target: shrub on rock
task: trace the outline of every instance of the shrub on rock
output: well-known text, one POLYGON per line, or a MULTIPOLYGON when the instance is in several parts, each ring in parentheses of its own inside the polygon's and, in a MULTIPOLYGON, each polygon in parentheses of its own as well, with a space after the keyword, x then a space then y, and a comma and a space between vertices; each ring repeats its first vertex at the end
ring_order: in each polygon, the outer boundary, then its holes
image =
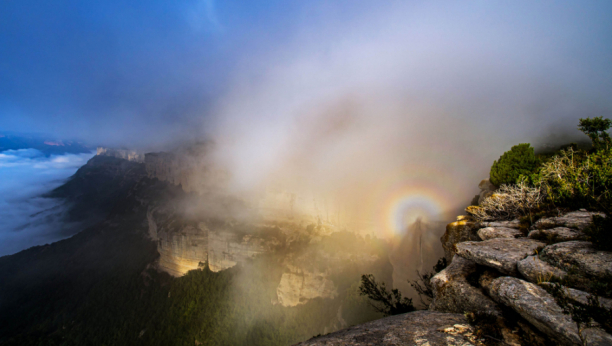
POLYGON ((534 150, 528 143, 514 145, 510 151, 505 152, 498 161, 495 161, 492 166, 490 172, 490 182, 496 186, 500 186, 506 184, 515 184, 521 176, 530 176, 538 166, 538 160, 535 155, 534 150))

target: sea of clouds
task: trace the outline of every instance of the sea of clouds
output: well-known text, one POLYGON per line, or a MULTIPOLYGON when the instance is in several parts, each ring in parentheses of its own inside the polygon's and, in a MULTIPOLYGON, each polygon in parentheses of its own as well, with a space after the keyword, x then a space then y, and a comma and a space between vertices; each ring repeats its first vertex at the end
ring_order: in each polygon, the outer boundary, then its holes
POLYGON ((61 200, 42 197, 44 194, 61 185, 96 153, 68 154, 46 156, 37 149, 20 149, 0 152, 0 256, 9 255, 34 246, 53 242, 74 234, 74 225, 65 224, 61 218, 66 208, 61 200))

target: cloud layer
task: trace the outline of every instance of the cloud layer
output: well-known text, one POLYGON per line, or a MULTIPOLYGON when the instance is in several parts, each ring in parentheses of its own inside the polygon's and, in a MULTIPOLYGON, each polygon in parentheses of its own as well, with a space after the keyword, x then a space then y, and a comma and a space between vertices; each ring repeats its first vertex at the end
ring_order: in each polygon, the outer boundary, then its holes
POLYGON ((94 153, 55 155, 47 157, 40 151, 33 149, 21 149, 0 152, 0 256, 11 254, 32 246, 50 243, 69 236, 74 230, 71 226, 62 222, 61 218, 64 208, 60 201, 41 197, 41 195, 60 185, 91 157, 94 153))

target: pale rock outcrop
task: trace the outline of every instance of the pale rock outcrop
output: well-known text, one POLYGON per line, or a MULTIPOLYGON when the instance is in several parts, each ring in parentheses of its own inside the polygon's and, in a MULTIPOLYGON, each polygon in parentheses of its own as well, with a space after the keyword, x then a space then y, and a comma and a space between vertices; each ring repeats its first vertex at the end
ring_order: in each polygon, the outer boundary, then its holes
POLYGON ((319 297, 332 299, 338 296, 337 289, 326 273, 313 273, 305 271, 291 272, 283 273, 281 280, 277 289, 277 295, 278 303, 286 307, 290 307, 305 303, 309 300, 319 297))
POLYGON ((542 252, 542 257, 554 265, 561 268, 568 270, 574 265, 580 272, 597 277, 603 277, 612 275, 612 252, 600 251, 595 249, 590 242, 582 241, 569 241, 546 246, 542 252))
POLYGON ((417 311, 409 313, 393 316, 377 320, 314 338, 297 344, 301 346, 364 346, 368 345, 395 346, 403 345, 432 346, 478 346, 483 345, 483 341, 476 338, 474 334, 474 328, 470 326, 463 315, 430 311, 417 311))
POLYGON ((123 159, 130 161, 142 163, 144 162, 144 154, 133 150, 119 149, 108 148, 102 147, 98 147, 96 155, 101 156, 108 156, 123 159))
POLYGON ((430 310, 459 313, 470 312, 484 312, 496 315, 501 317, 501 312, 495 303, 489 298, 483 294, 481 290, 469 284, 466 277, 476 271, 476 263, 456 255, 449 266, 434 276, 430 281, 433 288, 434 298, 429 307, 430 310))
POLYGON ((571 212, 557 217, 549 217, 543 218, 537 221, 532 227, 532 229, 547 229, 559 227, 563 227, 572 228, 580 230, 584 229, 592 222, 592 218, 594 215, 605 216, 603 213, 593 212, 589 212, 584 209, 579 209, 581 210, 571 212))
POLYGON ((569 315, 563 313, 563 311, 556 303, 553 297, 542 288, 534 284, 512 277, 500 277, 492 282, 490 289, 491 297, 496 301, 510 307, 518 313, 539 330, 564 345, 581 345, 582 343, 576 325, 569 315))
MULTIPOLYGON (((158 262, 158 268, 176 277, 184 275, 187 271, 199 268, 201 264, 208 260, 207 231, 205 227, 196 227, 189 225, 180 229, 180 232, 169 232, 163 231, 157 232, 158 240, 158 251, 160 255, 158 262)), ((149 226, 150 234, 153 223, 149 221, 149 226)))
POLYGON ((483 240, 487 240, 497 238, 518 238, 524 236, 520 230, 514 228, 500 227, 487 227, 479 229, 477 233, 479 237, 483 240))
POLYGON ((479 264, 494 268, 505 274, 517 276, 518 274, 516 263, 528 256, 532 255, 538 250, 544 247, 546 244, 535 240, 524 238, 515 239, 501 238, 496 238, 480 242, 473 241, 456 244, 457 254, 462 257, 473 261, 479 264))
POLYGON ((445 253, 445 257, 448 262, 451 261, 456 252, 455 245, 462 242, 469 241, 475 241, 480 240, 476 232, 480 228, 477 222, 470 219, 462 218, 460 220, 450 223, 446 226, 446 230, 444 234, 440 239, 445 253))
POLYGON ((537 255, 533 256, 529 256, 517 263, 517 268, 521 275, 529 281, 535 283, 547 282, 554 278, 559 279, 564 278, 567 274, 565 271, 553 266, 546 262, 539 259, 537 255))
POLYGON ((233 267, 238 263, 243 262, 250 258, 268 251, 266 242, 262 238, 250 235, 242 235, 229 231, 220 230, 212 232, 202 221, 196 225, 187 225, 181 226, 176 222, 166 221, 161 224, 155 221, 155 210, 146 214, 149 225, 149 237, 156 236, 158 251, 160 255, 157 265, 159 269, 177 277, 184 275, 187 271, 201 268, 206 262, 212 271, 216 272, 233 267))
POLYGON ((230 268, 234 266, 238 263, 243 262, 258 255, 266 252, 265 241, 261 238, 250 235, 239 235, 235 233, 227 231, 208 231, 208 263, 209 267, 212 271, 216 272, 230 268))
POLYGON ((583 232, 578 230, 565 227, 557 227, 550 229, 536 229, 529 232, 529 238, 547 241, 550 242, 561 242, 577 240, 585 240, 586 236, 583 232))

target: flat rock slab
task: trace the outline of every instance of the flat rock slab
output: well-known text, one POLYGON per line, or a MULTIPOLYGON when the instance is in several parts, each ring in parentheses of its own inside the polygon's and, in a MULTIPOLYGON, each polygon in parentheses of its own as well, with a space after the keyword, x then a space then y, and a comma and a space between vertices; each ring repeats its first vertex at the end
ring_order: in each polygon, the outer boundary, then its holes
POLYGON ((473 261, 479 264, 491 267, 507 275, 518 275, 517 262, 528 256, 535 254, 536 251, 544 247, 546 244, 532 239, 524 238, 515 239, 501 238, 497 238, 479 242, 465 242, 456 244, 457 254, 462 257, 473 261))
POLYGON ((486 222, 482 222, 481 225, 487 227, 499 227, 512 228, 519 229, 520 225, 520 221, 517 219, 509 221, 498 221, 486 222))
POLYGON ((590 242, 582 241, 570 241, 555 244, 545 247, 541 254, 545 260, 560 268, 567 270, 574 266, 581 272, 591 276, 602 277, 612 275, 612 252, 595 250, 590 242))
POLYGON ((483 240, 487 240, 497 238, 519 238, 523 236, 522 232, 516 228, 500 227, 487 227, 479 229, 477 233, 479 237, 483 240))
POLYGON ((582 345, 581 340, 579 336, 577 327, 570 315, 564 314, 562 309, 558 306, 553 297, 542 288, 534 284, 512 277, 500 277, 492 282, 490 289, 491 297, 499 303, 507 306, 513 309, 540 331, 564 345, 582 345))
POLYGON ((553 217, 543 218, 537 221, 532 227, 532 229, 546 229, 560 227, 565 227, 577 229, 582 230, 591 224, 593 215, 606 216, 602 213, 594 212, 589 212, 583 209, 582 210, 571 212, 557 217, 553 217))
POLYGON ((473 329, 462 314, 453 314, 429 311, 416 311, 411 313, 388 317, 352 327, 302 342, 296 345, 307 346, 363 346, 372 345, 395 346, 404 345, 435 346, 460 345, 465 346, 483 344, 473 336, 473 329))
POLYGON ((570 241, 577 240, 586 240, 586 235, 582 231, 566 227, 558 227, 550 229, 537 229, 530 231, 528 236, 529 238, 541 240, 555 243, 560 242, 570 241))
MULTIPOLYGON (((592 295, 588 293, 580 290, 566 287, 563 287, 566 296, 583 304, 588 305, 589 303, 588 297, 592 295)), ((601 306, 605 307, 607 309, 612 310, 612 299, 602 297, 598 297, 599 302, 601 306)), ((540 285, 545 287, 553 284, 549 283, 544 283, 540 285)))
POLYGON ((548 282, 552 280, 553 278, 560 279, 564 278, 567 274, 565 271, 553 266, 546 262, 539 259, 538 256, 529 256, 517 263, 517 268, 521 275, 529 281, 535 283, 548 282))

